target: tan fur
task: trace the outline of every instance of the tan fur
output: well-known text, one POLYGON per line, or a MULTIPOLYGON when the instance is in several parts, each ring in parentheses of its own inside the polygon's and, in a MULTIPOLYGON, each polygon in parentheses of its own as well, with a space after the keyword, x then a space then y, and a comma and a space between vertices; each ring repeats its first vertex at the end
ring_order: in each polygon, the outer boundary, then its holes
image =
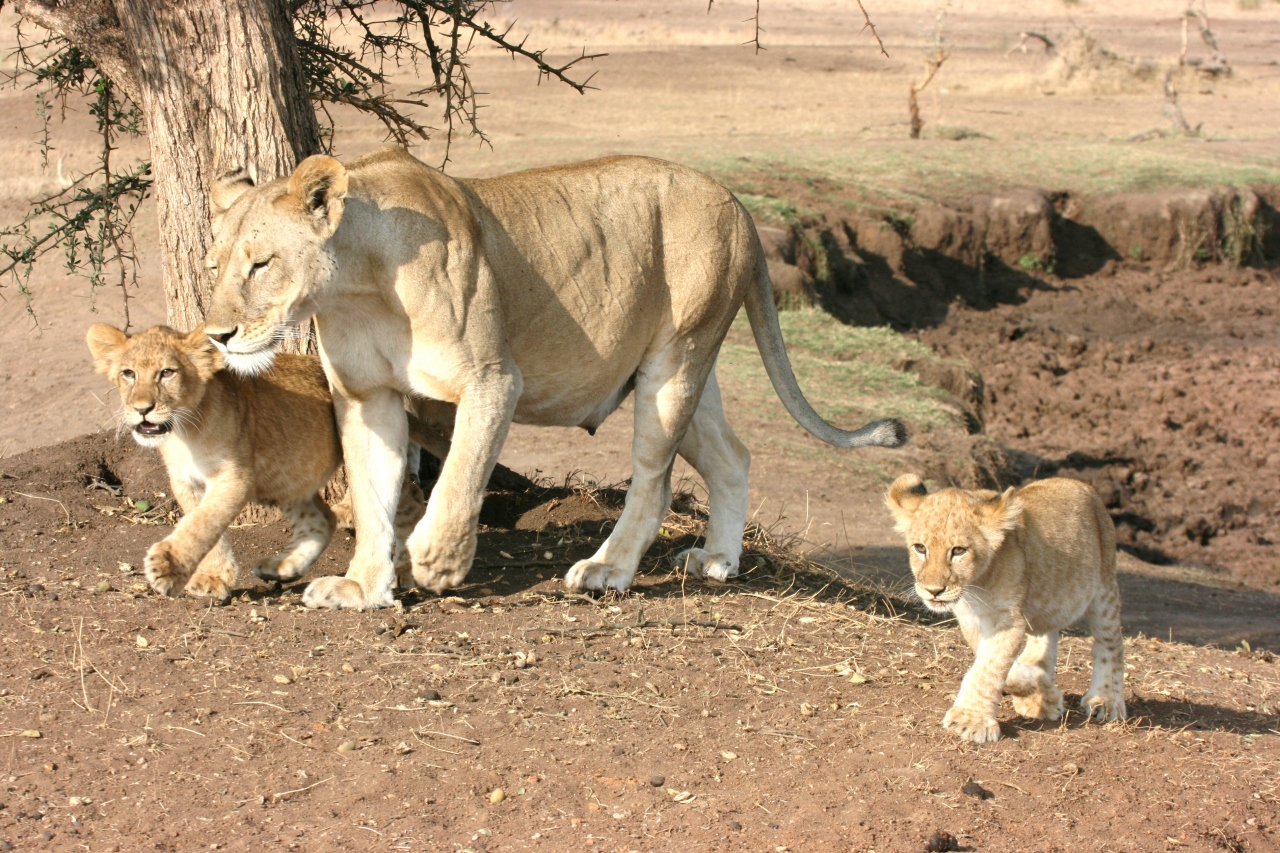
POLYGON ((333 607, 388 606, 394 572, 388 560, 396 491, 406 441, 402 398, 428 421, 453 423, 452 444, 425 515, 409 542, 416 583, 438 591, 461 583, 473 560, 482 492, 511 422, 595 428, 635 390, 634 474, 622 516, 599 552, 569 569, 569 588, 627 588, 670 503, 670 467, 679 452, 708 483, 710 515, 705 544, 679 557, 692 574, 721 579, 736 575, 746 514, 749 454, 726 423, 713 370, 721 339, 744 300, 769 374, 787 409, 812 433, 839 446, 898 445, 905 438, 900 423, 883 421, 849 434, 822 422, 801 395, 786 359, 762 250, 748 213, 728 191, 698 172, 653 159, 621 157, 482 180, 454 180, 397 149, 385 148, 344 166, 331 157, 308 157, 291 177, 251 188, 240 174, 216 187, 215 243, 209 257, 216 281, 206 327, 236 371, 263 370, 286 325, 314 316, 351 475, 358 548, 345 579, 320 578, 306 592, 308 604, 333 607))
MULTIPOLYGON (((342 460, 329 389, 318 357, 281 355, 262 376, 243 378, 220 370, 222 356, 200 329, 185 336, 161 325, 130 337, 113 327, 101 324, 91 327, 86 337, 98 370, 114 380, 122 403, 121 419, 142 446, 158 447, 167 468, 174 495, 185 514, 171 534, 150 548, 143 566, 152 587, 165 596, 185 592, 221 599, 229 597, 237 576, 237 565, 224 532, 248 502, 279 506, 292 523, 293 539, 283 553, 260 561, 254 573, 265 580, 289 581, 301 576, 325 548, 334 530, 334 515, 318 495, 342 460)), ((402 515, 414 513, 413 493, 407 490, 402 515)), ((417 518, 402 522, 402 530, 411 530, 417 518)), ((421 514, 421 492, 415 505, 421 514)))
POLYGON ((960 737, 980 743, 1001 737, 996 715, 1002 691, 1010 693, 1017 713, 1030 718, 1059 719, 1063 712, 1063 697, 1054 680, 1058 632, 1083 619, 1094 637, 1092 685, 1080 703, 1088 716, 1104 721, 1126 718, 1123 690, 1124 668, 1114 526, 1099 497, 1089 485, 1067 478, 1048 479, 1002 493, 948 489, 929 495, 916 475, 903 475, 892 484, 885 499, 899 530, 906 536, 916 592, 931 610, 954 613, 965 639, 975 651, 975 662, 963 679, 956 701, 944 718, 943 727, 956 729, 960 737))

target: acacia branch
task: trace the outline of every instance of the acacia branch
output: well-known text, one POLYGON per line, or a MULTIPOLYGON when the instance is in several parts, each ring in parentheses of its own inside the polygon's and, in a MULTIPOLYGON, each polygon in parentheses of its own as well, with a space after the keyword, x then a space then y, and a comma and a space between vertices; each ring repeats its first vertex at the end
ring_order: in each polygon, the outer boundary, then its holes
POLYGON ((135 71, 134 57, 126 42, 117 16, 109 0, 15 0, 12 7, 24 19, 60 37, 90 57, 96 67, 133 103, 139 103, 140 88, 135 71))

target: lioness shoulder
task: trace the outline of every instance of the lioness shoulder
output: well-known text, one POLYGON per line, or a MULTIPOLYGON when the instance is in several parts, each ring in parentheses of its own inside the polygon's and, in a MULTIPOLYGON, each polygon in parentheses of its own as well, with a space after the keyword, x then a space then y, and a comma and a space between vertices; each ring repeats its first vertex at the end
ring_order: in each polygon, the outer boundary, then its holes
POLYGON ((1055 720, 1063 714, 1063 696, 1053 680, 1059 631, 1083 619, 1094 637, 1093 682, 1080 704, 1086 713, 1103 721, 1124 718, 1123 681, 1124 670, 1114 526, 1097 494, 1087 484, 1064 478, 1047 479, 1001 493, 948 488, 929 495, 919 477, 905 474, 892 484, 885 499, 900 532, 906 536, 916 593, 930 610, 953 613, 976 658, 942 724, 976 743, 998 739, 1000 732, 995 716, 1002 691, 1011 693, 1016 711, 1025 716, 1055 720))

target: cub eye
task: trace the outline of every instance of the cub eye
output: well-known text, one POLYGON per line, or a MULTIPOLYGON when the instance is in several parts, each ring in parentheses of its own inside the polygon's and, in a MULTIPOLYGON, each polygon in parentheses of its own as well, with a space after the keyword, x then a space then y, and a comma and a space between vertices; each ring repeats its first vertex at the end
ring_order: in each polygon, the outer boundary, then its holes
POLYGON ((952 559, 959 557, 967 553, 967 548, 960 546, 956 546, 951 549, 951 555, 952 559))
POLYGON ((170 378, 177 373, 176 369, 170 368, 163 368, 159 374, 159 378, 162 380, 170 378))
POLYGON ((122 370, 120 375, 124 378, 131 381, 135 380, 135 374, 133 370, 129 369, 122 370))
POLYGON ((917 543, 912 545, 912 549, 918 554, 922 556, 927 555, 927 547, 923 544, 917 543))
POLYGON ((269 258, 268 260, 256 263, 252 265, 248 275, 250 279, 269 266, 271 262, 269 258))

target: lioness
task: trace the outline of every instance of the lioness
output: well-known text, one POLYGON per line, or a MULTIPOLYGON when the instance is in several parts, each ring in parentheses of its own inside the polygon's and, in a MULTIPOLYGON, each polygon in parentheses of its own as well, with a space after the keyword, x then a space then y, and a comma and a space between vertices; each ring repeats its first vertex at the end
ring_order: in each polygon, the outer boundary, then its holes
POLYGON ((452 444, 424 518, 408 542, 417 584, 439 591, 462 582, 473 558, 484 486, 512 422, 583 427, 591 432, 634 391, 633 477, 621 518, 597 554, 572 566, 565 581, 569 589, 627 589, 671 502, 670 473, 676 452, 688 460, 708 485, 710 515, 705 545, 680 555, 691 574, 723 579, 736 575, 747 508, 748 452, 726 423, 713 368, 722 339, 744 300, 770 378, 791 415, 815 436, 841 447, 901 445, 906 433, 897 421, 878 421, 851 433, 822 422, 797 388, 781 338, 764 256, 752 220, 734 195, 705 175, 671 163, 636 157, 619 157, 480 180, 454 180, 396 148, 384 148, 346 165, 320 154, 306 159, 289 178, 257 186, 243 174, 228 176, 214 187, 214 294, 205 325, 232 369, 252 374, 267 365, 286 325, 314 316, 324 365, 331 381, 353 492, 358 548, 345 578, 319 578, 306 591, 308 604, 330 607, 386 606, 392 603, 391 514, 402 468, 405 438, 404 394, 411 408, 454 408, 452 444))
POLYGON ((1054 679, 1059 631, 1084 618, 1094 636, 1092 685, 1080 704, 1089 717, 1105 721, 1125 718, 1123 643, 1116 569, 1115 528, 1100 498, 1089 485, 1063 477, 1048 479, 1002 493, 947 489, 928 495, 919 477, 908 474, 895 480, 885 500, 909 546, 909 557, 917 594, 930 610, 954 613, 966 642, 976 651, 975 662, 963 679, 955 702, 942 724, 977 744, 1001 737, 996 715, 1002 690, 1011 694, 1015 710, 1024 717, 1054 720, 1063 714, 1063 696, 1054 679))
MULTIPOLYGON (((262 560, 253 572, 265 580, 288 581, 302 576, 327 546, 336 518, 318 495, 342 460, 329 389, 318 357, 281 354, 265 374, 247 379, 221 371, 223 357, 201 330, 184 335, 161 325, 131 336, 109 325, 97 324, 88 329, 87 340, 97 370, 114 380, 122 403, 121 419, 143 447, 158 447, 169 474, 172 490, 184 514, 172 533, 148 549, 143 568, 153 590, 168 596, 182 591, 223 600, 229 596, 239 571, 224 531, 249 501, 280 506, 291 522, 293 538, 283 553, 262 560)), ((407 480, 397 517, 402 539, 422 515, 421 494, 407 480)), ((414 423, 415 439, 431 445, 438 441, 425 426, 414 423)), ((408 561, 402 550, 400 562, 407 576, 408 561)))

